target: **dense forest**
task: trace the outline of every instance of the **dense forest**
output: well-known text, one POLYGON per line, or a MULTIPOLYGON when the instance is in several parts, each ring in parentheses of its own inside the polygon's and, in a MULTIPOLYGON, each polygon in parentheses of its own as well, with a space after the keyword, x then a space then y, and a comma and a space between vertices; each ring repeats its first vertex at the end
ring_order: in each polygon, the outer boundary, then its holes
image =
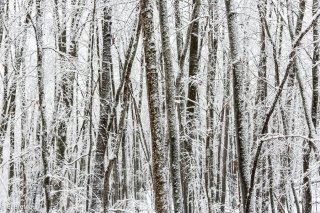
POLYGON ((320 0, 49 0, 0 0, 0 212, 92 212, 223 213, 232 212, 255 213, 320 213, 320 116, 319 109, 320 19, 320 0))

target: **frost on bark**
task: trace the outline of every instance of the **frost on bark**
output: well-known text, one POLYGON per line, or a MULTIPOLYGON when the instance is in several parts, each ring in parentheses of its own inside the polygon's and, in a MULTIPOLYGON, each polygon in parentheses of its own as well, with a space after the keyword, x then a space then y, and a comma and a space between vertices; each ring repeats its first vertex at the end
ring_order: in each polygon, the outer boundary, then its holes
MULTIPOLYGON (((317 125, 318 106, 319 100, 319 67, 318 62, 320 61, 320 57, 319 38, 319 21, 316 21, 313 27, 313 48, 312 71, 312 84, 313 88, 312 99, 312 106, 311 111, 312 121, 316 129, 317 125)), ((313 0, 313 6, 312 11, 313 9, 313 15, 317 12, 319 5, 319 1, 317 0, 313 0)))
POLYGON ((225 212, 226 201, 227 191, 227 172, 229 144, 229 124, 230 106, 231 106, 229 102, 230 102, 230 71, 228 71, 225 75, 226 77, 224 81, 224 85, 225 92, 224 99, 223 104, 224 102, 224 114, 223 135, 223 140, 221 140, 221 143, 223 143, 222 163, 221 182, 221 209, 220 207, 221 213, 225 212))
POLYGON ((167 178, 167 164, 165 143, 164 138, 161 131, 162 127, 161 120, 161 109, 159 96, 158 83, 158 76, 156 60, 156 47, 154 33, 153 12, 153 8, 152 1, 148 0, 140 0, 141 8, 141 12, 143 35, 143 44, 145 55, 146 68, 147 88, 148 103, 149 109, 150 124, 152 144, 152 160, 154 185, 155 199, 155 204, 156 212, 160 213, 164 213, 169 212, 168 190, 166 176, 167 178))
POLYGON ((238 46, 240 42, 237 37, 237 14, 235 10, 234 1, 232 0, 225 0, 226 12, 228 32, 229 43, 229 47, 231 62, 232 81, 233 91, 234 113, 234 119, 235 137, 236 145, 239 167, 239 174, 241 193, 243 208, 246 203, 246 198, 248 190, 248 183, 247 170, 248 158, 246 149, 246 141, 244 141, 243 112, 241 106, 241 99, 240 95, 241 85, 241 77, 242 73, 241 60, 239 53, 238 46))
MULTIPOLYGON (((141 20, 139 12, 133 27, 133 32, 131 36, 129 44, 128 49, 125 55, 125 61, 123 69, 123 73, 121 81, 119 86, 116 92, 113 105, 111 111, 111 115, 109 115, 108 126, 107 124, 106 129, 107 133, 111 131, 113 123, 116 123, 116 108, 120 100, 120 95, 123 88, 123 105, 119 123, 119 128, 120 129, 116 130, 117 134, 116 138, 111 144, 112 151, 109 157, 109 161, 104 172, 103 182, 102 203, 103 208, 104 212, 108 211, 110 200, 110 179, 113 168, 116 166, 117 156, 118 156, 120 144, 124 144, 123 139, 124 139, 127 116, 129 96, 129 87, 130 77, 132 69, 134 59, 136 55, 137 48, 141 31, 141 20)), ((117 167, 114 176, 118 175, 117 167)), ((118 195, 117 193, 114 197, 117 199, 118 195)), ((107 135, 107 141, 109 136, 107 135)), ((118 180, 115 181, 118 182, 118 180)))
POLYGON ((45 207, 46 212, 49 212, 51 207, 50 187, 49 167, 48 162, 49 160, 48 140, 47 124, 46 115, 45 99, 44 86, 44 80, 43 57, 42 37, 43 17, 43 4, 44 2, 40 0, 36 0, 36 26, 34 26, 36 40, 37 46, 37 75, 38 97, 40 117, 40 122, 41 126, 40 133, 41 155, 43 167, 42 175, 43 177, 44 199, 45 207))
MULTIPOLYGON (((297 56, 295 59, 295 64, 297 64, 297 70, 296 68, 298 82, 304 111, 309 133, 309 138, 313 139, 316 135, 315 129, 316 125, 317 108, 318 100, 318 69, 316 63, 318 63, 319 58, 318 37, 318 20, 316 20, 313 25, 314 52, 312 60, 313 67, 312 70, 312 104, 310 108, 309 106, 305 89, 306 88, 303 81, 301 72, 301 68, 298 64, 297 56), (311 113, 309 110, 311 107, 311 113)), ((304 173, 303 182, 304 186, 303 191, 304 196, 302 205, 304 213, 312 213, 312 193, 311 184, 310 165, 311 151, 312 147, 308 141, 304 141, 303 148, 303 175, 304 173)), ((319 1, 314 0, 312 8, 312 15, 316 15, 319 9, 319 1)), ((300 2, 299 9, 303 7, 302 11, 301 26, 304 15, 305 7, 306 2, 302 0, 300 2)), ((296 32, 296 36, 301 30, 300 26, 300 30, 296 32)), ((298 55, 298 49, 297 52, 298 55)))
POLYGON ((217 64, 218 35, 219 28, 218 27, 218 0, 209 0, 209 22, 208 43, 208 47, 209 55, 208 53, 209 62, 208 60, 207 89, 207 107, 208 105, 207 114, 207 127, 206 150, 206 162, 205 181, 208 200, 208 205, 210 213, 212 211, 212 207, 214 196, 214 190, 213 192, 214 184, 213 157, 214 139, 214 130, 215 126, 214 119, 214 102, 216 91, 214 90, 215 84, 215 80, 217 64))
MULTIPOLYGON (((59 177, 52 179, 51 181, 54 191, 52 198, 52 207, 57 210, 60 205, 60 198, 62 194, 61 192, 63 187, 62 177, 62 173, 65 157, 65 152, 67 140, 67 121, 70 113, 64 113, 66 111, 70 111, 70 99, 72 96, 72 92, 67 91, 67 89, 72 83, 68 81, 67 76, 66 78, 67 73, 66 66, 62 56, 60 56, 60 68, 63 74, 61 81, 56 82, 55 95, 60 97, 56 97, 55 104, 57 112, 54 113, 63 113, 62 119, 58 120, 57 129, 57 134, 55 134, 56 162, 56 169, 59 177), (57 103, 61 97, 63 102, 60 104, 57 103), (60 105, 60 109, 58 109, 57 105, 60 105)), ((59 18, 58 9, 58 0, 55 1, 56 11, 56 19, 58 27, 59 32, 58 37, 58 49, 62 55, 67 53, 66 48, 67 43, 66 40, 66 25, 65 21, 66 17, 66 0, 61 1, 61 5, 63 5, 62 14, 59 18)))
POLYGON ((198 60, 199 41, 198 37, 199 29, 199 22, 198 18, 200 10, 200 0, 193 0, 193 12, 194 16, 192 16, 193 19, 191 25, 190 37, 189 58, 189 75, 188 90, 186 108, 186 132, 189 138, 185 140, 182 145, 182 157, 183 155, 182 164, 183 177, 182 179, 184 207, 187 213, 192 211, 192 206, 194 193, 192 189, 192 185, 191 180, 193 175, 191 169, 192 165, 192 144, 196 142, 197 138, 197 132, 196 122, 197 118, 196 108, 198 88, 197 76, 199 67, 198 60))
POLYGON ((0 3, 0 41, 1 43, 3 39, 4 41, 4 49, 5 47, 3 61, 2 63, 3 69, 2 83, 3 87, 2 103, 2 107, 0 117, 0 166, 3 162, 3 147, 5 139, 5 135, 8 127, 9 122, 9 118, 10 116, 7 110, 10 104, 10 100, 8 96, 9 88, 9 82, 8 61, 8 54, 9 50, 6 43, 8 42, 7 39, 8 35, 3 33, 4 29, 5 25, 4 27, 3 17, 8 17, 5 13, 5 5, 4 0, 1 0, 0 3))
MULTIPOLYGON (((98 210, 101 205, 102 197, 103 186, 102 182, 104 173, 104 158, 107 145, 108 135, 107 129, 109 116, 111 112, 112 93, 111 80, 112 59, 111 50, 112 43, 111 20, 111 8, 109 5, 105 5, 104 9, 103 34, 102 64, 102 69, 100 73, 99 91, 100 103, 100 112, 99 129, 96 148, 95 159, 94 171, 93 184, 93 191, 91 207, 94 210, 98 210)), ((106 3, 109 4, 109 2, 106 3)))
MULTIPOLYGON (((296 57, 294 57, 293 72, 296 75, 300 92, 302 104, 307 125, 308 126, 309 136, 311 139, 315 138, 315 126, 312 120, 312 108, 310 112, 310 110, 305 89, 306 88, 303 81, 302 76, 302 70, 301 65, 298 60, 299 58, 299 50, 295 50, 296 57)), ((311 146, 307 141, 303 141, 303 170, 304 174, 303 180, 304 186, 303 190, 304 196, 302 204, 303 212, 308 213, 312 213, 312 195, 311 188, 310 173, 308 173, 309 169, 310 160, 311 152, 311 146)), ((302 29, 303 21, 305 15, 306 5, 306 0, 299 0, 299 10, 294 33, 289 29, 292 42, 297 38, 300 33, 302 29)), ((313 6, 313 10, 312 14, 315 15, 318 11, 313 6)), ((315 25, 317 21, 313 22, 313 29, 315 25)))
POLYGON ((170 162, 172 189, 173 194, 174 212, 184 212, 183 207, 182 194, 182 190, 180 172, 180 150, 178 134, 177 122, 177 118, 175 108, 175 95, 174 76, 174 72, 172 62, 172 55, 169 37, 168 17, 167 6, 167 0, 163 0, 159 2, 159 14, 162 44, 162 48, 164 64, 165 76, 166 103, 167 121, 169 137, 170 157, 170 162))
MULTIPOLYGON (((311 21, 307 26, 294 40, 292 44, 292 49, 290 52, 289 57, 289 61, 284 73, 284 76, 277 90, 276 94, 268 111, 265 116, 265 118, 262 126, 261 135, 262 135, 266 134, 268 127, 269 122, 274 111, 277 103, 279 99, 289 75, 291 72, 295 61, 296 51, 299 46, 300 46, 302 38, 307 34, 320 15, 320 11, 318 10, 316 14, 312 17, 311 21)), ((258 145, 253 161, 252 165, 250 181, 250 185, 249 189, 246 203, 245 208, 245 212, 250 212, 250 206, 252 197, 252 193, 254 188, 256 172, 260 154, 264 143, 261 141, 258 145)), ((306 109, 306 107, 304 104, 304 109, 306 109)), ((308 126, 309 127, 313 127, 311 126, 308 124, 308 126)), ((310 117, 306 116, 306 118, 310 117)), ((307 122, 308 123, 308 118, 307 121, 307 122)))
MULTIPOLYGON (((258 71, 258 75, 257 88, 255 100, 254 122, 255 122, 254 126, 252 151, 255 151, 257 143, 256 142, 259 134, 261 130, 261 125, 263 117, 262 117, 266 110, 267 84, 267 67, 266 44, 266 36, 265 29, 266 25, 264 25, 264 19, 267 15, 267 1, 263 0, 259 0, 257 3, 259 13, 260 23, 260 58, 258 71)), ((266 182, 264 178, 265 177, 264 173, 266 164, 259 163, 258 167, 259 173, 257 180, 257 185, 255 200, 256 198, 256 211, 258 212, 264 207, 259 204, 262 198, 262 205, 268 197, 263 195, 263 191, 265 191, 263 185, 266 182)))

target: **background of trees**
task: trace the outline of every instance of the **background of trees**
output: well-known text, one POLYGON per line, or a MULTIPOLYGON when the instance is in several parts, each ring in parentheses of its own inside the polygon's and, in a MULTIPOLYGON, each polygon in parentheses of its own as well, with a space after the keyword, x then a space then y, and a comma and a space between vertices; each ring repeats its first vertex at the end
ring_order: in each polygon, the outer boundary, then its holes
POLYGON ((0 0, 0 112, 0 212, 239 212, 301 212, 308 213, 320 211, 319 100, 319 0, 163 0, 157 1, 145 0, 135 1, 119 0, 0 0))

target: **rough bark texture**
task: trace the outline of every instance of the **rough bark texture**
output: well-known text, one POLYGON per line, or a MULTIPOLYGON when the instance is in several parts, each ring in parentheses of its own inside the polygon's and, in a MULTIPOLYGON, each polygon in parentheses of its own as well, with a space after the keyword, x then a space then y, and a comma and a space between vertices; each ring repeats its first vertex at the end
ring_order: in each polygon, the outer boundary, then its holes
POLYGON ((200 0, 193 0, 193 6, 194 14, 191 26, 190 38, 189 59, 189 78, 187 99, 186 110, 186 119, 187 123, 186 130, 189 137, 182 145, 184 158, 183 159, 182 169, 183 173, 182 183, 183 187, 183 195, 184 207, 187 213, 192 211, 193 190, 191 182, 192 174, 191 168, 192 166, 192 144, 196 142, 197 138, 196 129, 196 108, 198 88, 197 76, 199 67, 198 62, 199 34, 199 22, 198 18, 200 10, 200 0))
POLYGON ((158 87, 158 77, 156 59, 156 50, 154 34, 153 12, 153 8, 152 1, 148 0, 140 0, 141 8, 141 13, 143 33, 144 48, 146 67, 147 88, 148 104, 149 108, 150 124, 152 143, 152 155, 154 187, 155 197, 155 204, 156 212, 160 213, 164 213, 169 212, 169 204, 167 196, 168 195, 167 182, 166 178, 167 174, 166 151, 164 138, 161 131, 162 127, 161 122, 161 110, 158 87))
POLYGON ((101 205, 102 199, 103 184, 102 183, 104 172, 104 158, 107 145, 108 135, 107 129, 109 116, 111 112, 112 93, 111 80, 112 59, 111 50, 112 43, 111 20, 111 8, 109 5, 105 5, 104 11, 103 32, 102 64, 102 68, 100 74, 99 90, 100 106, 100 112, 99 129, 96 148, 95 159, 94 172, 94 176, 92 185, 93 191, 91 207, 94 210, 98 210, 101 205))
MULTIPOLYGON (((259 12, 260 22, 260 57, 258 75, 257 89, 256 93, 255 106, 254 119, 255 123, 253 137, 253 151, 255 150, 257 145, 256 141, 261 128, 261 123, 262 117, 266 110, 267 84, 267 71, 266 40, 266 35, 265 30, 264 19, 267 15, 267 2, 264 0, 259 0, 257 4, 259 12)), ((259 168, 260 174, 257 180, 258 184, 256 191, 256 197, 255 195, 256 203, 256 212, 260 212, 261 207, 260 203, 262 198, 262 204, 266 203, 265 198, 266 200, 267 196, 263 196, 263 185, 265 182, 263 173, 267 168, 259 168)), ((259 163, 258 167, 265 166, 265 164, 259 163)))
POLYGON ((37 74, 38 92, 38 96, 40 116, 40 120, 41 128, 40 133, 41 149, 41 153, 43 168, 42 177, 43 175, 44 199, 46 212, 49 212, 51 208, 50 187, 50 177, 48 176, 49 172, 48 161, 49 152, 48 147, 48 134, 47 130, 46 111, 45 103, 44 84, 43 58, 42 36, 43 14, 43 1, 39 0, 36 0, 36 26, 34 26, 35 33, 37 45, 37 74))
POLYGON ((171 163, 170 167, 171 171, 171 176, 174 210, 174 212, 184 212, 184 209, 182 197, 182 190, 180 172, 180 150, 178 134, 177 121, 177 117, 175 109, 175 98, 174 73, 172 62, 172 56, 169 35, 167 4, 167 0, 163 0, 159 2, 159 14, 162 44, 163 59, 164 61, 165 78, 166 102, 167 107, 166 111, 167 115, 167 120, 169 139, 170 153, 171 163))
POLYGON ((234 0, 225 0, 228 31, 229 45, 231 61, 232 77, 233 94, 234 110, 234 119, 235 137, 237 148, 237 152, 239 167, 238 166, 239 171, 240 185, 241 190, 242 202, 243 207, 245 206, 248 189, 248 184, 247 169, 248 159, 246 151, 246 143, 244 140, 243 117, 243 113, 242 109, 240 96, 241 84, 241 77, 242 73, 241 60, 238 49, 239 42, 237 38, 237 33, 236 29, 237 25, 237 15, 235 11, 234 0))
POLYGON ((218 37, 218 9, 217 11, 218 4, 218 0, 209 0, 209 29, 208 36, 209 38, 208 43, 209 55, 207 83, 207 103, 208 107, 207 114, 207 132, 208 130, 206 141, 206 172, 205 176, 206 188, 208 200, 209 211, 212 212, 212 205, 214 197, 213 189, 214 185, 214 170, 213 161, 214 155, 213 157, 214 139, 214 107, 215 89, 214 91, 217 62, 218 37))

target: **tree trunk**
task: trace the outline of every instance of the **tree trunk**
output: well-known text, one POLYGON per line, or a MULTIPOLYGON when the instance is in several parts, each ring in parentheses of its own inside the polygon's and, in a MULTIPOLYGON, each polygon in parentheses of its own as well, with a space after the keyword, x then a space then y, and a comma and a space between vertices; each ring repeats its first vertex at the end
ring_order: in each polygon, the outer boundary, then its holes
POLYGON ((144 49, 146 66, 147 88, 148 104, 149 108, 150 124, 152 143, 152 156, 154 181, 155 203, 156 212, 161 213, 169 212, 169 203, 167 195, 168 195, 168 190, 166 177, 167 175, 166 151, 164 138, 161 131, 161 116, 160 114, 161 110, 158 87, 158 77, 156 59, 156 50, 154 34, 153 9, 152 1, 148 0, 140 0, 141 8, 141 13, 143 33, 144 49))
POLYGON ((248 157, 246 152, 247 146, 246 142, 244 140, 243 116, 243 112, 241 110, 241 100, 240 96, 241 82, 242 69, 241 64, 241 59, 239 53, 238 46, 240 43, 237 37, 237 15, 235 11, 235 6, 233 0, 225 0, 227 21, 229 41, 230 54, 232 66, 231 70, 232 74, 232 78, 234 109, 234 123, 235 133, 237 148, 237 152, 239 167, 238 166, 239 172, 240 184, 242 200, 242 204, 245 209, 248 187, 248 178, 247 174, 248 168, 248 157))
POLYGON ((41 149, 41 153, 43 168, 43 174, 42 172, 44 178, 43 182, 44 190, 44 197, 45 209, 47 213, 51 210, 50 185, 50 177, 48 176, 49 172, 49 158, 48 135, 48 131, 46 118, 46 114, 44 86, 44 80, 43 57, 42 41, 43 13, 43 6, 44 2, 40 0, 36 0, 36 26, 34 26, 35 33, 37 45, 37 73, 38 93, 38 97, 39 105, 41 130, 40 131, 41 149))
POLYGON ((207 132, 208 130, 206 141, 206 165, 205 178, 207 195, 208 199, 208 203, 209 211, 211 212, 213 211, 212 206, 214 195, 213 186, 214 188, 214 168, 213 161, 214 155, 213 157, 214 143, 214 107, 215 91, 214 89, 215 85, 215 81, 217 62, 218 37, 218 10, 217 12, 218 0, 209 0, 209 30, 208 35, 209 39, 208 42, 209 56, 208 54, 209 60, 208 66, 207 85, 207 103, 208 107, 207 114, 207 132))
POLYGON ((111 8, 109 5, 105 5, 103 13, 104 14, 103 29, 102 28, 103 34, 102 63, 102 68, 100 74, 99 88, 100 106, 100 115, 98 135, 96 148, 94 170, 94 174, 92 186, 93 193, 92 198, 91 209, 98 211, 100 206, 101 206, 103 185, 102 183, 104 171, 104 158, 107 146, 108 135, 107 129, 109 116, 111 112, 112 95, 111 78, 112 61, 111 48, 112 44, 111 19, 111 8))
POLYGON ((182 197, 182 190, 180 174, 180 150, 178 134, 177 123, 177 117, 175 109, 175 98, 174 73, 172 62, 172 56, 169 37, 168 17, 167 6, 167 0, 163 0, 159 2, 159 14, 161 34, 162 44, 162 48, 164 64, 165 75, 166 105, 167 121, 169 138, 170 156, 170 166, 171 174, 173 205, 174 203, 174 212, 180 213, 184 212, 184 209, 182 197))
POLYGON ((229 164, 228 157, 229 131, 229 123, 230 105, 229 101, 230 93, 230 73, 229 71, 226 75, 225 84, 225 89, 224 106, 225 104, 224 112, 225 116, 224 120, 223 143, 222 167, 221 180, 222 180, 221 187, 221 213, 225 212, 227 188, 226 186, 227 180, 227 165, 229 164))
POLYGON ((191 181, 193 176, 191 168, 192 166, 192 144, 197 141, 196 126, 197 115, 196 110, 197 97, 198 89, 196 77, 197 77, 199 67, 198 62, 198 51, 199 43, 198 45, 199 22, 198 18, 200 10, 200 0, 193 0, 193 5, 194 15, 191 26, 190 42, 189 57, 189 79, 187 99, 186 110, 187 110, 186 115, 186 130, 188 138, 182 145, 185 157, 181 160, 183 161, 182 168, 184 178, 182 178, 184 207, 186 211, 190 213, 193 211, 192 206, 194 193, 192 187, 191 181))

